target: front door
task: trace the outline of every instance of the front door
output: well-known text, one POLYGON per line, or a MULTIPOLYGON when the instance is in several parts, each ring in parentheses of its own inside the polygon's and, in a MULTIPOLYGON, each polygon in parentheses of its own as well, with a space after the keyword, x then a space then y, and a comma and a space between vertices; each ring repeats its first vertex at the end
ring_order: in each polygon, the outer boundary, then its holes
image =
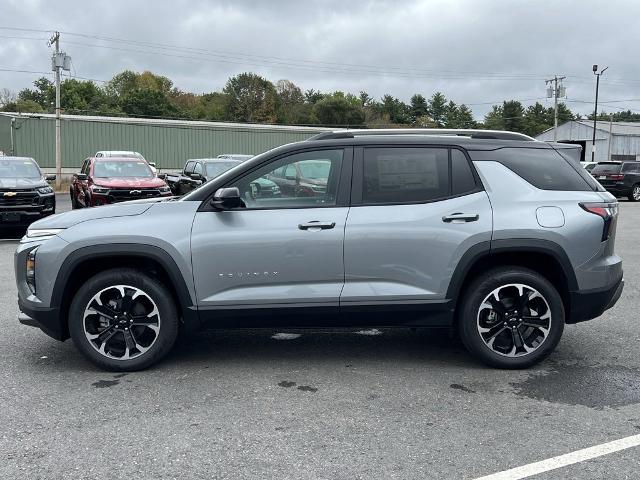
MULTIPOLYGON (((472 167, 471 162, 461 150, 438 147, 399 147, 387 148, 372 147, 357 150, 354 165, 354 201, 350 211, 345 233, 345 286, 340 300, 344 311, 357 311, 363 308, 396 305, 406 309, 413 305, 416 310, 424 310, 428 304, 443 301, 454 270, 460 258, 468 248, 478 243, 491 241, 492 212, 488 197, 472 167)), ((386 321, 390 323, 407 321, 403 313, 391 312, 386 321)))
POLYGON ((243 208, 225 211, 200 211, 196 214, 192 230, 192 261, 199 309, 203 312, 210 310, 229 310, 325 306, 336 310, 344 280, 343 248, 345 223, 347 218, 350 181, 344 181, 351 172, 351 149, 335 149, 305 151, 278 158, 229 183, 226 187, 238 187, 244 202, 243 208), (323 162, 327 168, 326 186, 321 189, 298 191, 298 196, 280 191, 269 179, 275 171, 291 164, 304 165, 308 162, 323 162))

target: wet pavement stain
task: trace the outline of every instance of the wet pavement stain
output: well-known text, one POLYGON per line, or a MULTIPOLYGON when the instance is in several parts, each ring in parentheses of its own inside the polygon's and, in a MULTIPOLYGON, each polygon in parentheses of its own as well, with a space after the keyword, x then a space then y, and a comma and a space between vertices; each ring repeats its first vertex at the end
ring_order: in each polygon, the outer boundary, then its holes
POLYGON ((475 391, 463 385, 459 384, 452 384, 451 383, 450 388, 463 391, 463 392, 470 393, 476 393, 475 391))
POLYGON ((615 408, 633 404, 640 403, 640 370, 619 366, 565 366, 545 375, 533 375, 521 382, 511 384, 518 395, 545 401, 573 405, 581 405, 596 409, 615 408))
POLYGON ((118 380, 100 380, 91 384, 94 388, 105 388, 113 386, 118 384, 121 382, 118 380))
POLYGON ((298 386, 297 389, 302 391, 314 393, 318 391, 318 388, 313 387, 304 385, 300 385, 302 386, 298 386))
POLYGON ((288 388, 292 387, 296 385, 296 382, 286 381, 280 381, 282 382, 278 383, 278 386, 286 388, 288 388))

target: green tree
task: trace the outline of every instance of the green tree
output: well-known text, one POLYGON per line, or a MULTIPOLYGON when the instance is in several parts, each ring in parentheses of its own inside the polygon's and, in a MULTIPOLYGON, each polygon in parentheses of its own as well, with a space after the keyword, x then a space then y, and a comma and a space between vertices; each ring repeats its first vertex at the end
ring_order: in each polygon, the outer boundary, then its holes
POLYGON ((503 110, 502 106, 497 105, 493 105, 492 110, 485 115, 484 120, 484 128, 494 130, 504 130, 505 128, 503 116, 503 110))
POLYGON ((388 94, 387 94, 382 97, 382 101, 379 107, 381 113, 387 115, 392 123, 402 125, 410 123, 409 107, 398 99, 388 94))
POLYGON ((445 96, 440 92, 435 92, 428 102, 428 108, 429 114, 433 121, 440 127, 444 125, 447 112, 447 100, 445 96))
POLYGON ((311 107, 305 103, 305 97, 300 88, 292 82, 288 80, 279 80, 276 84, 276 90, 278 97, 278 104, 277 117, 278 123, 289 124, 295 124, 308 123, 311 107))
POLYGON ((357 103, 355 105, 352 99, 348 98, 340 92, 337 92, 332 95, 327 96, 314 104, 313 111, 320 124, 334 126, 360 126, 364 124, 365 118, 364 109, 359 103, 359 99, 355 99, 357 103))
POLYGON ((43 111, 53 111, 55 104, 55 86, 47 77, 42 77, 33 82, 35 88, 34 90, 26 89, 21 90, 18 94, 18 100, 22 100, 24 101, 29 100, 37 103, 42 107, 43 111))
POLYGON ((423 95, 419 94, 415 94, 410 98, 409 116, 410 122, 415 125, 417 124, 417 120, 422 117, 425 117, 429 115, 429 109, 428 104, 426 99, 423 95))
POLYGON ((472 111, 464 104, 458 106, 455 102, 451 101, 447 104, 444 125, 447 128, 465 129, 474 128, 477 126, 474 120, 472 111))
POLYGON ((273 84, 267 80, 257 75, 250 73, 243 73, 229 79, 226 84, 223 91, 228 96, 229 100, 227 106, 227 116, 229 120, 238 122, 261 123, 275 123, 277 116, 277 108, 278 98, 276 90, 273 84))
POLYGON ((175 117, 178 113, 176 108, 169 100, 167 96, 162 92, 157 90, 143 89, 137 88, 126 93, 121 102, 122 110, 129 115, 133 116, 159 118, 164 117, 175 117))
POLYGON ((74 79, 66 79, 61 84, 61 107, 67 112, 91 115, 108 111, 106 95, 103 90, 91 81, 82 81, 74 79))

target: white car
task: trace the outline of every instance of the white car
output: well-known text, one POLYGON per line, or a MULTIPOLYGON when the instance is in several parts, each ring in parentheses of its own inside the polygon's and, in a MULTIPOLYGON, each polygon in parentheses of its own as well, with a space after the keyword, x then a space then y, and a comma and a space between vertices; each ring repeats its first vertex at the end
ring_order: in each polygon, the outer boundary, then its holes
POLYGON ((154 174, 157 174, 157 170, 155 162, 150 162, 145 159, 141 153, 133 151, 98 151, 93 157, 108 157, 131 158, 138 158, 143 160, 148 163, 152 170, 154 174))

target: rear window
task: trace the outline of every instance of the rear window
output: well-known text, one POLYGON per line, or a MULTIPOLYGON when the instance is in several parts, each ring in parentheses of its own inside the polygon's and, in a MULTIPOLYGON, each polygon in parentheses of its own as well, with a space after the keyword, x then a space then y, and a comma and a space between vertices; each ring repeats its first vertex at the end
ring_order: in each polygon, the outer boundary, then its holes
POLYGON ((579 165, 574 168, 571 161, 566 159, 556 151, 551 149, 517 148, 505 148, 499 150, 497 160, 525 180, 536 187, 545 190, 572 191, 592 191, 596 190, 596 185, 591 183, 578 172, 579 165))
POLYGON ((613 162, 601 162, 596 165, 591 172, 592 174, 605 173, 619 173, 621 169, 622 165, 621 163, 613 162))

